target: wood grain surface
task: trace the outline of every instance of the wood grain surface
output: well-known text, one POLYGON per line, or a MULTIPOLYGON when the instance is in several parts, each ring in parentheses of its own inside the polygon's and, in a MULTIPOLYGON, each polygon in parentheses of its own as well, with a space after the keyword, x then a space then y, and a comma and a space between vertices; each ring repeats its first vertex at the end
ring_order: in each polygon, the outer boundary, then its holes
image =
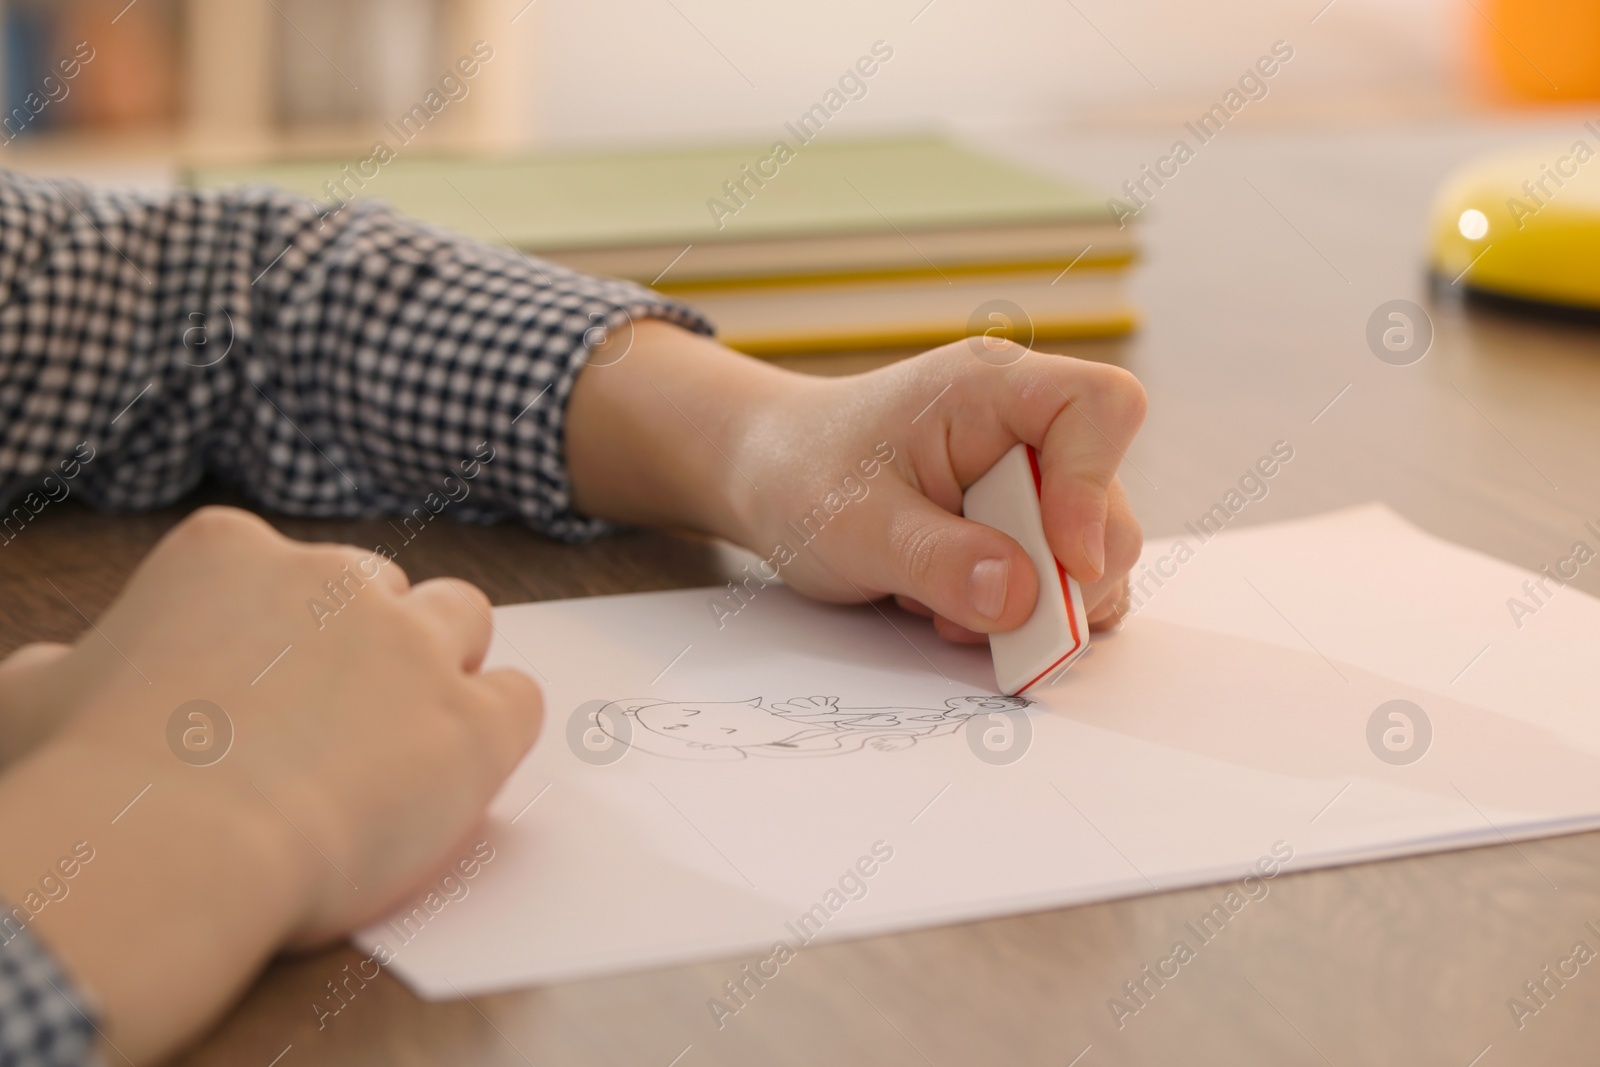
MULTIPOLYGON (((423 1003, 385 973, 320 1028, 315 1004, 360 954, 342 947, 275 963, 231 1014, 180 1062, 197 1065, 425 1064, 488 1065, 805 1065, 1399 1064, 1456 1067, 1595 1062, 1600 1055, 1600 962, 1585 967, 1518 1028, 1506 1003, 1581 940, 1600 950, 1585 921, 1600 923, 1600 834, 1575 836, 1282 876, 1120 1027, 1106 1005, 1221 895, 1212 887, 807 949, 719 1031, 705 1004, 745 961, 732 960, 441 1003, 423 1003)), ((1237 521, 1254 524, 1380 499, 1426 530, 1532 569, 1560 558, 1600 509, 1600 332, 1472 311, 1431 292, 1423 273, 1423 225, 1432 191, 1450 168, 1478 151, 1527 135, 1577 136, 1555 120, 1542 127, 1485 125, 1321 135, 1229 129, 1160 190, 1143 223, 1148 254, 1135 283, 1145 329, 1130 341, 1067 350, 1132 368, 1148 385, 1152 412, 1123 477, 1149 534, 1168 534, 1211 507, 1276 440, 1292 443, 1296 457, 1237 521), (1372 310, 1394 297, 1426 305, 1437 336, 1426 358, 1409 368, 1380 363, 1364 340, 1372 310)), ((715 546, 655 533, 630 533, 586 547, 558 546, 516 527, 479 527, 432 525, 401 561, 414 578, 453 573, 479 583, 497 603, 717 583, 726 563, 715 546)), ((71 638, 107 603, 137 560, 185 509, 134 518, 97 516, 68 504, 53 507, 0 555, 0 653, 31 638, 71 638)), ((1177 131, 1146 136, 1090 137, 1059 132, 994 145, 1025 162, 1115 187, 1165 150, 1177 131)), ((274 520, 293 537, 372 543, 382 523, 274 520)), ((790 361, 823 374, 859 370, 885 358, 866 354, 790 361)), ((1600 594, 1600 578, 1586 569, 1576 585, 1600 594)))

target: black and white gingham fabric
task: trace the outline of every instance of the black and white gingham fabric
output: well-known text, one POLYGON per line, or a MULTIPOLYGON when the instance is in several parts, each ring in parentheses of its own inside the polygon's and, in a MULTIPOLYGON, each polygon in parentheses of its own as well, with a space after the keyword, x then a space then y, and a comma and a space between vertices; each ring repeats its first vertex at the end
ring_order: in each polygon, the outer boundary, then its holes
POLYGON ((146 194, 103 192, 0 172, 0 547, 48 500, 69 491, 102 510, 139 510, 168 504, 192 489, 207 471, 238 487, 263 508, 300 515, 348 517, 414 513, 465 461, 493 452, 450 513, 471 522, 516 517, 557 538, 583 540, 605 527, 572 511, 562 452, 565 404, 588 351, 626 319, 663 318, 706 333, 710 327, 693 312, 632 283, 591 277, 403 219, 382 205, 358 202, 340 213, 272 189, 146 194))
MULTIPOLYGON (((38 942, 24 929, 6 929, 0 936, 0 1067, 81 1067, 102 1063, 95 1050, 95 1030, 88 1014, 68 997, 73 995, 69 981, 38 942)), ((0 910, 10 910, 0 901, 0 910)))
MULTIPOLYGON (((588 276, 427 227, 368 203, 331 215, 312 202, 268 189, 148 194, 102 192, 0 172, 0 550, 50 501, 73 495, 106 510, 139 510, 172 503, 213 473, 268 509, 310 516, 409 515, 445 499, 455 518, 485 522, 514 516, 555 537, 578 540, 602 531, 605 525, 573 511, 562 452, 565 404, 590 349, 625 321, 656 317, 709 333, 703 318, 634 284, 588 276)), ((95 1063, 90 1021, 68 1001, 69 983, 38 943, 22 930, 0 947, 0 1067, 95 1063)))

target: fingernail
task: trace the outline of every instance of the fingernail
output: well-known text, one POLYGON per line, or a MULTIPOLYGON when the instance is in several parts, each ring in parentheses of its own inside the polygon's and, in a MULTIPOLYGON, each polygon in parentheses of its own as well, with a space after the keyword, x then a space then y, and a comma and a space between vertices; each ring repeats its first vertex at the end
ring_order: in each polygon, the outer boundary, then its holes
POLYGON ((1082 544, 1085 555, 1097 576, 1104 573, 1105 561, 1105 553, 1104 542, 1105 532, 1104 525, 1100 523, 1094 523, 1085 528, 1082 537, 1082 544))
POLYGON ((977 613, 987 619, 998 619, 1004 609, 1009 565, 1006 560, 990 558, 979 561, 973 569, 969 583, 969 592, 972 606, 977 613))

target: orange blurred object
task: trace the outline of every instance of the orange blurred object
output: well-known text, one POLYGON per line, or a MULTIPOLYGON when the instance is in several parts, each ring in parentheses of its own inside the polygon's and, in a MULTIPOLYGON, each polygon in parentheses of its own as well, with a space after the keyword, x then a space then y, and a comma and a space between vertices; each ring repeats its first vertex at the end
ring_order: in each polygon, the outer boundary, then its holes
POLYGON ((126 0, 80 0, 63 8, 62 40, 58 47, 70 52, 71 42, 87 41, 95 48, 95 60, 85 66, 75 93, 66 103, 76 124, 105 128, 139 128, 175 122, 178 114, 178 44, 175 19, 169 3, 128 4, 126 0))
POLYGON ((1482 81, 1496 96, 1522 101, 1600 99, 1600 0, 1479 0, 1464 11, 1472 26, 1482 81))

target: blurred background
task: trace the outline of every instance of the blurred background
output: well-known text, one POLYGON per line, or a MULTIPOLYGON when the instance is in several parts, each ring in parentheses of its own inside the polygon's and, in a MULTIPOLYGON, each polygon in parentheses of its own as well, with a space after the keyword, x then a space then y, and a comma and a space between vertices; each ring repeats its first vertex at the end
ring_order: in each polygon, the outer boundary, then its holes
POLYGON ((439 151, 648 144, 764 137, 812 104, 873 41, 886 41, 896 58, 840 119, 841 132, 913 128, 989 135, 1059 125, 1132 127, 1182 121, 1209 106, 1277 39, 1295 48, 1292 76, 1274 79, 1269 99, 1252 106, 1252 122, 1357 124, 1408 123, 1600 96, 1600 3, 1571 0, 1133 0, 890 0, 826 0, 780 5, 708 0, 0 0, 6 116, 0 163, 39 165, 264 159, 364 150, 479 40, 494 50, 466 99, 452 104, 428 130, 429 148, 439 151))

